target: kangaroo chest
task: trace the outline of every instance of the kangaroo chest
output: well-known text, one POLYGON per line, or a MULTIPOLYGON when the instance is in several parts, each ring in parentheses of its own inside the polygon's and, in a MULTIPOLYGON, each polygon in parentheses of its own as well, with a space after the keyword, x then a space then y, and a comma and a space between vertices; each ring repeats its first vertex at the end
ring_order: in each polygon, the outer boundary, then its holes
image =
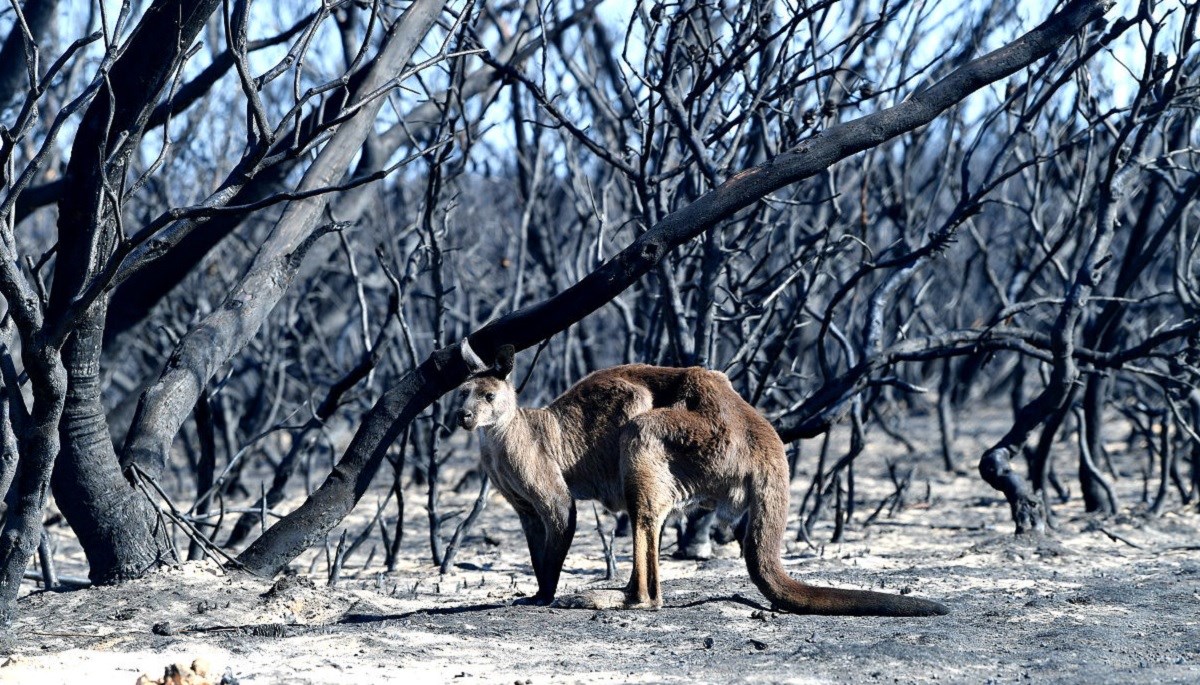
POLYGON ((515 454, 502 442, 485 435, 483 441, 481 453, 481 464, 498 491, 512 502, 533 502, 542 498, 542 494, 551 491, 556 480, 562 478, 555 475, 556 468, 551 468, 546 459, 534 445, 525 445, 521 453, 515 454))
POLYGON ((552 493, 561 492, 565 486, 574 500, 596 500, 612 511, 624 511, 625 505, 619 475, 618 456, 614 453, 605 461, 587 453, 575 459, 568 459, 565 466, 553 455, 546 453, 540 444, 527 444, 519 454, 511 452, 504 443, 485 436, 481 452, 481 464, 498 491, 512 503, 535 502, 545 499, 552 493))

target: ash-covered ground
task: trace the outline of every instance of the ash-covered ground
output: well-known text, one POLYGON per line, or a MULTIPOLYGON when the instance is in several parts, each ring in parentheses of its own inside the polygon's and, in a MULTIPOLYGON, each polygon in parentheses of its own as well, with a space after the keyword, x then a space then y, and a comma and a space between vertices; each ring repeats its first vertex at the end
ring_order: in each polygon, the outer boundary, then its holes
MULTIPOLYGON (((142 673, 161 678, 165 666, 202 657, 242 683, 302 683, 881 682, 1200 683, 1200 515, 1178 504, 1160 517, 1144 517, 1138 456, 1118 439, 1110 447, 1130 473, 1117 482, 1128 511, 1102 520, 1085 515, 1078 500, 1057 507, 1058 528, 1044 540, 1013 539, 1006 505, 973 474, 945 474, 933 453, 908 453, 883 435, 873 435, 871 449, 856 465, 857 512, 841 544, 827 543, 833 528, 824 522, 813 531, 817 547, 790 540, 785 560, 792 575, 815 584, 911 593, 944 601, 953 610, 949 616, 917 619, 812 617, 774 613, 750 582, 735 543, 717 548, 715 558, 704 562, 672 560, 667 546, 662 564, 666 605, 661 611, 595 611, 511 606, 511 601, 536 589, 516 515, 495 496, 459 553, 455 572, 442 577, 429 562, 422 490, 409 488, 402 565, 393 573, 383 573, 381 554, 357 553, 335 587, 328 587, 323 549, 296 561, 297 576, 269 582, 199 562, 164 569, 126 585, 47 594, 29 583, 16 624, 0 638, 0 683, 134 683, 142 673), (885 459, 914 474, 903 509, 863 522, 893 490, 885 459)), ((629 570, 629 539, 616 539, 620 578, 605 581, 603 555, 590 504, 583 504, 561 591, 620 586, 629 570)), ((980 419, 959 440, 965 471, 1002 424, 980 419)), ((86 574, 66 528, 56 529, 65 574, 86 574)), ((346 524, 355 535, 373 515, 379 500, 369 496, 346 524)), ((805 456, 794 485, 792 518, 808 481, 815 458, 805 456)), ((445 510, 469 508, 474 492, 446 493, 445 510)), ((472 451, 463 448, 452 464, 461 472, 472 464, 472 451)))

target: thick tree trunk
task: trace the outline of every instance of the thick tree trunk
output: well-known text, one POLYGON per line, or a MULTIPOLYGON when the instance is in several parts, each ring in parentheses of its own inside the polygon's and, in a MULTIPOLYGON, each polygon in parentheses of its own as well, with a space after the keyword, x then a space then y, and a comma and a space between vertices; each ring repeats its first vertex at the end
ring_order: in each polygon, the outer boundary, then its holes
POLYGON ((156 531, 157 517, 154 508, 144 495, 133 488, 120 471, 101 399, 100 359, 104 307, 99 303, 93 306, 63 349, 63 362, 67 372, 68 388, 60 428, 61 446, 52 481, 56 502, 83 546, 90 567, 89 578, 96 584, 117 582, 140 575, 170 552, 161 531, 156 531))
POLYGON ((52 325, 68 325, 72 322, 59 321, 98 269, 100 261, 114 242, 113 209, 105 197, 105 188, 123 188, 122 177, 142 135, 146 122, 184 54, 222 0, 156 0, 146 11, 107 76, 104 88, 88 107, 81 122, 64 177, 63 195, 59 203, 57 258, 46 320, 52 325))
POLYGON ((101 93, 91 102, 80 124, 64 179, 63 195, 59 204, 57 256, 45 324, 48 334, 64 338, 63 351, 67 377, 65 407, 61 425, 54 425, 56 451, 61 436, 63 452, 53 478, 58 502, 89 557, 93 582, 112 582, 139 575, 158 559, 161 551, 154 537, 157 519, 150 504, 123 479, 110 438, 105 411, 100 400, 100 357, 106 301, 102 295, 90 308, 78 309, 76 299, 90 284, 117 243, 116 214, 121 209, 109 200, 111 188, 124 188, 123 177, 155 105, 195 39, 222 0, 155 0, 146 10, 118 57, 108 70, 101 93))
POLYGON ((7 388, 0 389, 0 518, 6 513, 8 508, 7 499, 11 491, 11 487, 16 477, 19 458, 16 436, 13 426, 10 420, 13 408, 7 392, 7 388))

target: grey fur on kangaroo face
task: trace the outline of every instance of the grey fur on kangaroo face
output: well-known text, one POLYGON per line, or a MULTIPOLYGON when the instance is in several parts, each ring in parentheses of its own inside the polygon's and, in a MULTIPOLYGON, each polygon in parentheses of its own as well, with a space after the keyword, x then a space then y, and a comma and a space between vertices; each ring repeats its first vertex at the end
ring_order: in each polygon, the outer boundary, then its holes
POLYGON ((784 446, 772 426, 734 390, 725 374, 700 368, 670 368, 641 365, 618 366, 592 373, 544 408, 519 408, 513 385, 507 379, 511 361, 501 372, 475 378, 461 386, 463 405, 457 420, 465 430, 481 429, 481 465, 521 519, 538 585, 537 594, 518 603, 547 604, 554 601, 563 563, 575 532, 576 500, 597 500, 613 512, 627 511, 633 528, 633 573, 624 591, 590 592, 559 602, 585 608, 661 608, 659 573, 659 535, 665 518, 675 509, 699 506, 733 517, 749 512, 744 551, 749 574, 760 591, 778 608, 798 614, 924 616, 948 613, 944 605, 924 599, 874 592, 816 587, 797 582, 784 571, 780 556, 788 509, 789 479, 784 446))

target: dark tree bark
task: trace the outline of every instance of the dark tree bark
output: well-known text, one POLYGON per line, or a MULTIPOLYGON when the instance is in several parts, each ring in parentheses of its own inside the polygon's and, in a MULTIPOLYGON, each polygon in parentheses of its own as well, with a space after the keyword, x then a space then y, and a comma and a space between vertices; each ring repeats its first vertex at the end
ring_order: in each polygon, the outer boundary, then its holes
MULTIPOLYGON (((240 227, 250 212, 215 217, 205 222, 202 229, 191 232, 160 258, 137 272, 118 287, 113 294, 104 335, 106 345, 112 345, 123 334, 145 319, 156 305, 195 270, 209 252, 240 227)), ((282 162, 262 171, 235 195, 230 204, 235 205, 252 204, 284 190, 284 179, 295 167, 296 159, 282 162)))
POLYGON ((1055 322, 1051 335, 1054 358, 1049 380, 1042 392, 1020 410, 1013 425, 1005 435, 982 455, 979 464, 980 474, 988 484, 1004 494, 1010 506, 1017 533, 1041 533, 1045 530, 1046 515, 1043 501, 1032 492, 1026 481, 1011 468, 1011 460, 1022 451, 1031 433, 1068 405, 1080 373, 1074 354, 1077 344, 1077 332, 1084 304, 1101 279, 1113 238, 1118 206, 1124 195, 1129 169, 1119 162, 1114 150, 1104 181, 1100 186, 1094 227, 1086 236, 1087 250, 1070 286, 1055 322))
MULTIPOLYGON (((42 529, 42 516, 50 489, 50 482, 55 456, 59 448, 58 424, 61 416, 66 388, 66 378, 58 352, 46 346, 36 335, 23 335, 23 359, 33 393, 32 409, 19 441, 21 457, 12 495, 0 537, 0 625, 5 625, 11 621, 25 568, 40 542, 42 529)), ((32 312, 21 312, 16 315, 23 319, 23 331, 40 329, 40 317, 29 316, 32 312)), ((4 294, 10 299, 17 289, 4 282, 4 294)), ((0 281, 6 281, 7 271, 0 281)))
MULTIPOLYGON (((193 272, 214 247, 237 230, 252 212, 223 215, 207 220, 201 230, 192 231, 157 260, 138 271, 115 290, 109 311, 105 334, 105 345, 113 343, 124 333, 146 319, 154 307, 171 293, 187 275, 193 272)), ((400 123, 368 143, 371 160, 364 159, 354 174, 361 177, 379 171, 394 151, 404 146, 428 143, 433 126, 439 119, 435 103, 445 98, 435 97, 414 107, 400 123)), ((285 181, 303 158, 292 154, 258 173, 228 204, 235 206, 252 204, 283 190, 285 181)), ((304 149, 317 131, 316 123, 334 118, 345 101, 337 97, 328 99, 319 112, 307 116, 297 131, 288 131, 266 156, 284 155, 290 147, 304 149)), ((197 100, 234 63, 229 51, 223 53, 198 77, 181 88, 174 102, 173 113, 181 112, 184 104, 197 100)), ((457 92, 459 100, 491 99, 501 82, 501 74, 489 66, 483 65, 464 79, 457 92)), ((362 212, 362 188, 345 193, 351 197, 350 203, 339 197, 333 215, 337 221, 354 221, 362 212)), ((499 52, 498 59, 520 64, 533 52, 530 48, 536 41, 523 42, 514 37, 499 52)), ((586 19, 588 13, 582 12, 553 27, 548 33, 555 36, 586 19)), ((350 92, 357 92, 373 60, 351 75, 347 86, 350 92)), ((150 126, 161 125, 167 114, 165 103, 152 114, 150 126)), ((47 196, 59 188, 38 187, 36 191, 47 196)), ((295 29, 280 35, 290 37, 295 29)), ((28 202, 37 203, 38 197, 31 197, 28 202)))
POLYGON ((222 0, 156 0, 147 10, 130 37, 127 46, 113 65, 99 96, 95 98, 84 114, 64 177, 64 189, 58 207, 59 247, 47 318, 50 322, 64 315, 71 303, 98 268, 95 262, 116 239, 113 235, 116 207, 109 206, 105 191, 120 194, 124 186, 123 177, 149 117, 185 54, 222 0))

